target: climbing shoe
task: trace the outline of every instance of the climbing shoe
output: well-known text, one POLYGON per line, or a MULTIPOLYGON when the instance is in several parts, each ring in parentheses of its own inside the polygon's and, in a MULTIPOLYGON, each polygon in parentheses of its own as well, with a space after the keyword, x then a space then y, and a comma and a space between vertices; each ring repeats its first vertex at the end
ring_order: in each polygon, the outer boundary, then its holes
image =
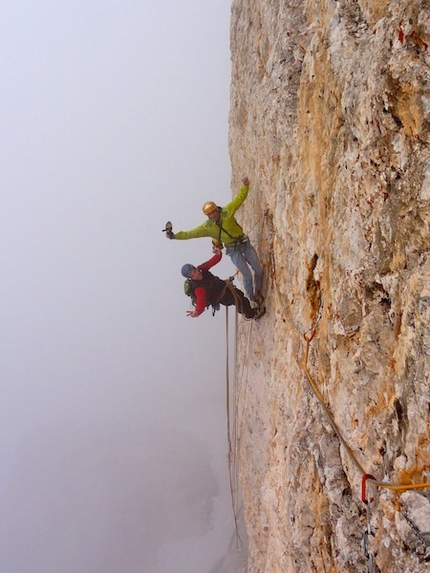
POLYGON ((254 300, 260 307, 263 302, 264 300, 264 298, 261 293, 261 292, 257 290, 254 295, 254 300))
POLYGON ((266 311, 266 307, 262 306, 260 307, 259 305, 259 307, 255 309, 253 318, 254 320, 258 320, 260 318, 264 315, 266 311))

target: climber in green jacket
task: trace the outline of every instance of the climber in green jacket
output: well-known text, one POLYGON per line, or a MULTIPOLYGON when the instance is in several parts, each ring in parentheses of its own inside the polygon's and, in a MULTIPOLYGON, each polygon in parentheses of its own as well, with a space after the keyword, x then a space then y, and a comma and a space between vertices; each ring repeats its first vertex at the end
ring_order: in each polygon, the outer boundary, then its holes
POLYGON ((257 254, 243 230, 235 218, 235 214, 247 197, 249 189, 249 177, 244 177, 242 181, 243 185, 233 200, 224 207, 220 207, 210 200, 202 206, 203 213, 209 218, 203 224, 189 231, 170 232, 166 233, 169 239, 184 240, 203 237, 212 237, 217 244, 224 243, 226 250, 226 254, 230 256, 233 263, 242 274, 245 289, 249 299, 261 304, 263 300, 262 293, 262 287, 263 271, 257 254), (249 266, 253 269, 255 277, 255 292, 253 288, 253 278, 249 266))

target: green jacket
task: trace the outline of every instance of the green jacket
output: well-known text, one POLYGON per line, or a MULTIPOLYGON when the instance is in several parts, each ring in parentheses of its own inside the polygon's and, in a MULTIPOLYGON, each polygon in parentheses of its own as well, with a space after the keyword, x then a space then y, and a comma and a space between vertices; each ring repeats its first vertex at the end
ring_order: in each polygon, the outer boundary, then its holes
POLYGON ((248 196, 249 185, 244 185, 230 203, 223 207, 221 212, 219 221, 215 222, 208 219, 201 225, 189 231, 180 231, 174 234, 174 238, 178 240, 184 240, 203 237, 210 237, 221 240, 225 245, 233 245, 237 239, 244 235, 243 230, 234 217, 235 213, 248 196), (220 223, 222 228, 220 228, 220 223))

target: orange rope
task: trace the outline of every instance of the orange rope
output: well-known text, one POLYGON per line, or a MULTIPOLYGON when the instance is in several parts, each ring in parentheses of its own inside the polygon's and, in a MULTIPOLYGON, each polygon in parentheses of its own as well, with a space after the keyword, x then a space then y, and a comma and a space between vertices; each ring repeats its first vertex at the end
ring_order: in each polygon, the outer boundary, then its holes
MULTIPOLYGON (((308 362, 310 343, 316 335, 316 326, 314 325, 309 329, 310 335, 303 334, 303 337, 306 342, 304 357, 302 364, 298 363, 305 374, 311 389, 323 408, 333 429, 347 452, 357 468, 364 477, 369 475, 358 460, 352 449, 343 436, 336 424, 333 415, 325 402, 323 397, 319 389, 308 368, 308 362)), ((395 484, 390 482, 380 481, 371 476, 366 480, 378 487, 393 490, 406 490, 430 488, 430 483, 425 482, 416 484, 395 484)), ((282 298, 275 280, 275 285, 277 293, 282 303, 281 307, 285 317, 295 331, 299 333, 298 329, 292 320, 283 303, 282 298)))

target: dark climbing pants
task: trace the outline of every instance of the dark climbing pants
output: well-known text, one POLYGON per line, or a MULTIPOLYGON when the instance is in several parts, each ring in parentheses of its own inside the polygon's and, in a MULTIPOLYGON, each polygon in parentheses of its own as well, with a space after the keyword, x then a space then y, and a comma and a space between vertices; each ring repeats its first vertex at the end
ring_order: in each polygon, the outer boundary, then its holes
POLYGON ((220 304, 227 306, 236 305, 238 312, 243 315, 247 318, 253 318, 255 313, 254 309, 251 306, 249 300, 245 297, 244 293, 237 288, 233 286, 228 286, 223 296, 219 301, 220 304))

